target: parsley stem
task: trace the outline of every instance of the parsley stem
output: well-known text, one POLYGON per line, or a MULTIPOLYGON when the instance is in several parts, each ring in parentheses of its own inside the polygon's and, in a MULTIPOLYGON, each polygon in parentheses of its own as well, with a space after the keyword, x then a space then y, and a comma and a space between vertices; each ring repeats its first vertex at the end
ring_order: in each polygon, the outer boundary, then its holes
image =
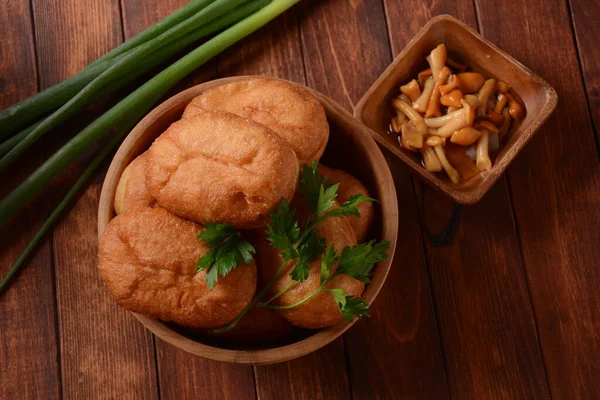
POLYGON ((302 300, 298 302, 288 305, 281 306, 265 305, 264 308, 276 309, 280 310, 287 309, 291 309, 299 306, 307 302, 313 298, 317 295, 323 290, 325 283, 324 283, 317 289, 311 294, 302 300))
POLYGON ((228 331, 234 328, 241 319, 249 312, 251 308, 255 306, 273 285, 279 277, 280 277, 289 261, 285 259, 276 272, 273 276, 265 286, 246 308, 232 321, 227 325, 223 327, 213 330, 214 333, 219 333, 223 332, 228 331))
POLYGON ((266 306, 273 301, 280 297, 288 291, 296 284, 299 282, 295 281, 294 281, 289 284, 289 285, 274 296, 265 302, 262 303, 257 306, 261 307, 265 307, 266 306))

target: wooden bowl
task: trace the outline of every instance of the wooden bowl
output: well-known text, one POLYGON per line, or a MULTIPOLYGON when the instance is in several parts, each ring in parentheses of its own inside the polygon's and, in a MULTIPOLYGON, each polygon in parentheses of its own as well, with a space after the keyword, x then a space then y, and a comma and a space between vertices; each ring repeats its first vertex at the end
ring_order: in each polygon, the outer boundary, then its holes
MULTIPOLYGON (((324 164, 345 170, 357 177, 366 185, 373 197, 379 200, 375 207, 375 218, 370 237, 391 242, 388 258, 375 267, 372 281, 366 288, 362 298, 371 305, 384 283, 393 259, 398 229, 398 205, 392 176, 382 154, 368 130, 337 104, 323 95, 309 89, 325 109, 331 129, 330 139, 323 160, 324 164)), ((188 352, 210 359, 241 364, 269 364, 293 359, 314 351, 330 343, 354 324, 345 322, 317 331, 306 331, 290 343, 268 343, 264 345, 231 345, 214 339, 187 334, 183 329, 140 314, 133 314, 149 330, 165 341, 188 352)), ((100 237, 106 226, 115 215, 113 205, 116 187, 124 168, 137 156, 147 149, 156 138, 172 123, 180 118, 184 109, 192 99, 208 89, 231 82, 252 78, 241 76, 210 81, 184 91, 164 102, 147 115, 126 138, 112 160, 103 185, 99 204, 98 221, 98 233, 100 237)))
POLYGON ((518 153, 547 119, 556 107, 558 98, 554 89, 546 82, 526 67, 485 39, 459 20, 447 15, 441 15, 430 20, 409 43, 371 87, 359 102, 355 111, 355 116, 373 131, 375 139, 399 158, 420 177, 432 186, 446 194, 459 203, 468 204, 475 203, 481 199, 503 173, 518 153), (424 58, 440 43, 445 43, 450 57, 465 63, 469 66, 470 70, 481 73, 486 78, 493 77, 504 81, 512 86, 511 93, 525 106, 526 114, 520 125, 512 129, 507 140, 494 160, 491 170, 483 172, 466 181, 454 184, 442 174, 434 174, 425 170, 421 163, 420 155, 405 150, 399 145, 397 135, 388 133, 389 122, 394 113, 390 103, 392 97, 398 95, 400 86, 412 79, 423 69, 428 68, 424 58))

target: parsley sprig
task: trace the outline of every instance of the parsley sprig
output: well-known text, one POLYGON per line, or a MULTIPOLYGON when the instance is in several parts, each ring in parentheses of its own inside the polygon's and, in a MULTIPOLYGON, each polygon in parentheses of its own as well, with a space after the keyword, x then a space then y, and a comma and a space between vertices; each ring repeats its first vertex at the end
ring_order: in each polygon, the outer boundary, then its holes
POLYGON ((372 270, 375 264, 387 258, 386 253, 390 246, 389 241, 377 242, 373 240, 370 242, 344 248, 340 257, 332 244, 328 247, 321 261, 321 269, 320 286, 315 291, 305 298, 293 304, 282 306, 273 306, 266 304, 262 306, 275 309, 289 309, 297 307, 305 303, 323 291, 331 293, 345 319, 351 322, 353 316, 369 315, 367 310, 368 304, 360 299, 352 296, 347 296, 343 289, 339 288, 329 289, 325 287, 334 279, 338 276, 344 274, 356 279, 365 283, 369 283, 372 270), (332 272, 336 263, 338 267, 332 272))
POLYGON ((339 184, 330 184, 318 173, 318 164, 315 160, 310 166, 304 165, 300 175, 299 188, 306 202, 308 213, 307 221, 302 229, 288 202, 284 199, 275 212, 271 212, 271 221, 266 230, 270 244, 280 251, 281 263, 276 272, 248 306, 229 324, 214 331, 222 332, 232 329, 251 308, 256 306, 280 309, 290 309, 305 303, 324 290, 332 293, 341 313, 350 322, 353 316, 368 315, 368 304, 359 298, 347 296, 342 289, 325 289, 326 285, 341 274, 347 274, 367 283, 374 264, 386 257, 385 251, 389 248, 389 242, 373 242, 345 248, 340 257, 332 246, 326 249, 325 241, 315 229, 319 224, 329 218, 344 216, 361 216, 357 206, 362 202, 375 200, 359 194, 352 196, 342 205, 335 207, 339 184), (321 283, 318 289, 306 298, 295 304, 284 306, 273 306, 269 304, 284 294, 296 284, 309 278, 309 263, 320 257, 322 258, 321 283), (292 283, 268 300, 260 304, 267 292, 280 277, 291 262, 294 266, 290 273, 292 283), (339 263, 334 273, 332 268, 339 263))
POLYGON ((243 262, 247 265, 251 263, 255 249, 250 243, 239 236, 234 227, 228 224, 224 224, 204 223, 204 229, 198 236, 211 250, 202 256, 197 262, 197 267, 196 272, 202 271, 206 271, 205 279, 210 290, 212 290, 219 277, 224 277, 243 262))

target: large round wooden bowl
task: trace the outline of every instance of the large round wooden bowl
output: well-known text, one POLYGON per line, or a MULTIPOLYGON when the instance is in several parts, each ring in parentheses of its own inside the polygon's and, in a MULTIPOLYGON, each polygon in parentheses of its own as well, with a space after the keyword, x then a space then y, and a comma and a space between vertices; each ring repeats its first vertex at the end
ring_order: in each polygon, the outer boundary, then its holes
MULTIPOLYGON (((390 171, 381 152, 370 135, 368 130, 331 99, 311 90, 312 94, 325 108, 331 130, 330 138, 322 162, 328 166, 344 169, 360 179, 379 202, 375 204, 375 220, 369 237, 392 242, 388 258, 375 267, 372 281, 366 288, 362 298, 372 305, 387 276, 394 253, 398 226, 398 209, 395 188, 390 171)), ((352 323, 344 322, 322 330, 304 331, 286 343, 269 343, 258 345, 233 344, 191 334, 176 326, 135 313, 136 318, 161 339, 181 349, 208 359, 243 364, 267 364, 285 361, 305 355, 327 345, 351 327, 352 323)), ((132 131, 123 142, 111 163, 103 185, 99 204, 98 223, 99 237, 114 215, 113 203, 117 184, 124 169, 133 159, 147 149, 156 138, 172 123, 180 118, 186 105, 195 97, 213 87, 234 81, 252 78, 241 76, 210 81, 184 91, 164 102, 147 115, 132 131)))

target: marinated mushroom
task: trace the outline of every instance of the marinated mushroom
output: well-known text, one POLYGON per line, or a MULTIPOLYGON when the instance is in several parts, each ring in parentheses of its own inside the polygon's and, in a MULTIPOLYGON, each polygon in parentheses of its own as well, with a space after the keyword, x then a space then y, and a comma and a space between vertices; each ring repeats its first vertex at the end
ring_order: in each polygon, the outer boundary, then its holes
POLYGON ((415 151, 423 146, 423 135, 420 134, 413 123, 408 121, 403 124, 401 129, 402 133, 401 138, 401 144, 406 148, 410 150, 415 151))
POLYGON ((428 78, 432 76, 432 72, 431 68, 428 68, 418 73, 417 79, 420 86, 420 87, 424 87, 425 83, 428 78))
POLYGON ((459 88, 460 82, 460 80, 457 75, 450 75, 450 76, 447 83, 441 86, 440 87, 440 91, 442 95, 446 95, 449 92, 459 88))
POLYGON ((503 93, 499 93, 497 97, 497 99, 496 103, 494 107, 494 111, 498 113, 502 113, 502 111, 506 105, 508 100, 508 99, 503 93))
POLYGON ((433 50, 431 52, 426 58, 426 59, 430 66, 432 73, 433 79, 437 82, 440 78, 440 73, 445 65, 447 57, 447 50, 445 44, 440 44, 433 50))
POLYGON ((506 92, 505 95, 507 97, 508 101, 509 113, 512 118, 518 121, 519 121, 523 118, 524 112, 523 108, 510 93, 506 92))
POLYGON ((419 72, 417 77, 400 86, 400 93, 397 98, 391 99, 397 114, 390 121, 391 130, 399 135, 399 140, 403 147, 411 151, 420 153, 426 170, 432 172, 438 172, 443 169, 453 183, 468 179, 483 171, 489 170, 492 166, 490 154, 495 155, 508 135, 513 119, 519 121, 524 117, 525 110, 510 92, 510 85, 503 81, 493 78, 486 79, 481 73, 469 71, 467 66, 450 59, 445 45, 441 44, 432 50, 426 59, 430 67, 419 72))
POLYGON ((427 127, 422 117, 406 102, 402 100, 398 99, 394 99, 393 104, 395 108, 403 113, 409 118, 416 128, 417 132, 422 135, 426 134, 427 127))
POLYGON ((435 82, 431 76, 425 82, 422 92, 418 99, 412 103, 412 107, 419 113, 425 113, 427 109, 430 98, 435 86, 435 82))
POLYGON ((435 152, 446 173, 452 182, 456 184, 460 182, 460 175, 457 170, 452 167, 446 157, 443 149, 441 145, 433 147, 435 152))
POLYGON ((481 74, 474 72, 463 72, 456 75, 459 79, 459 87, 463 93, 467 94, 472 93, 477 93, 481 88, 485 82, 485 78, 481 74))
POLYGON ((441 116, 441 106, 440 99, 441 95, 440 90, 441 82, 446 82, 447 79, 450 73, 450 70, 444 66, 440 72, 437 80, 435 83, 434 88, 430 97, 425 115, 427 117, 441 116))
POLYGON ((487 109, 488 101, 490 97, 493 92, 495 83, 495 79, 492 78, 485 81, 485 82, 479 90, 478 97, 480 101, 480 105, 477 109, 477 116, 485 119, 487 109))
POLYGON ((458 89, 455 89, 451 91, 442 96, 440 100, 442 105, 450 107, 450 106, 459 108, 460 106, 461 108, 461 101, 463 97, 463 93, 458 89))
POLYGON ((450 139, 451 142, 462 146, 468 146, 474 143, 478 140, 481 135, 480 131, 473 127, 465 127, 459 130, 458 130, 453 133, 450 139))
POLYGON ((500 126, 504 120, 504 116, 499 112, 497 112, 493 109, 492 108, 488 108, 486 112, 486 118, 496 126, 500 126))
POLYGON ((413 102, 417 100, 421 94, 421 90, 419 86, 419 84, 414 78, 412 81, 407 84, 400 87, 400 91, 409 98, 411 102, 413 102))
POLYGON ((442 171, 442 165, 434 150, 430 145, 424 144, 420 151, 423 158, 424 165, 427 171, 432 172, 438 172, 442 171))
POLYGON ((480 171, 486 171, 491 169, 492 165, 491 160, 489 157, 489 149, 488 151, 489 143, 489 132, 483 129, 482 134, 477 143, 477 148, 476 165, 480 171))

